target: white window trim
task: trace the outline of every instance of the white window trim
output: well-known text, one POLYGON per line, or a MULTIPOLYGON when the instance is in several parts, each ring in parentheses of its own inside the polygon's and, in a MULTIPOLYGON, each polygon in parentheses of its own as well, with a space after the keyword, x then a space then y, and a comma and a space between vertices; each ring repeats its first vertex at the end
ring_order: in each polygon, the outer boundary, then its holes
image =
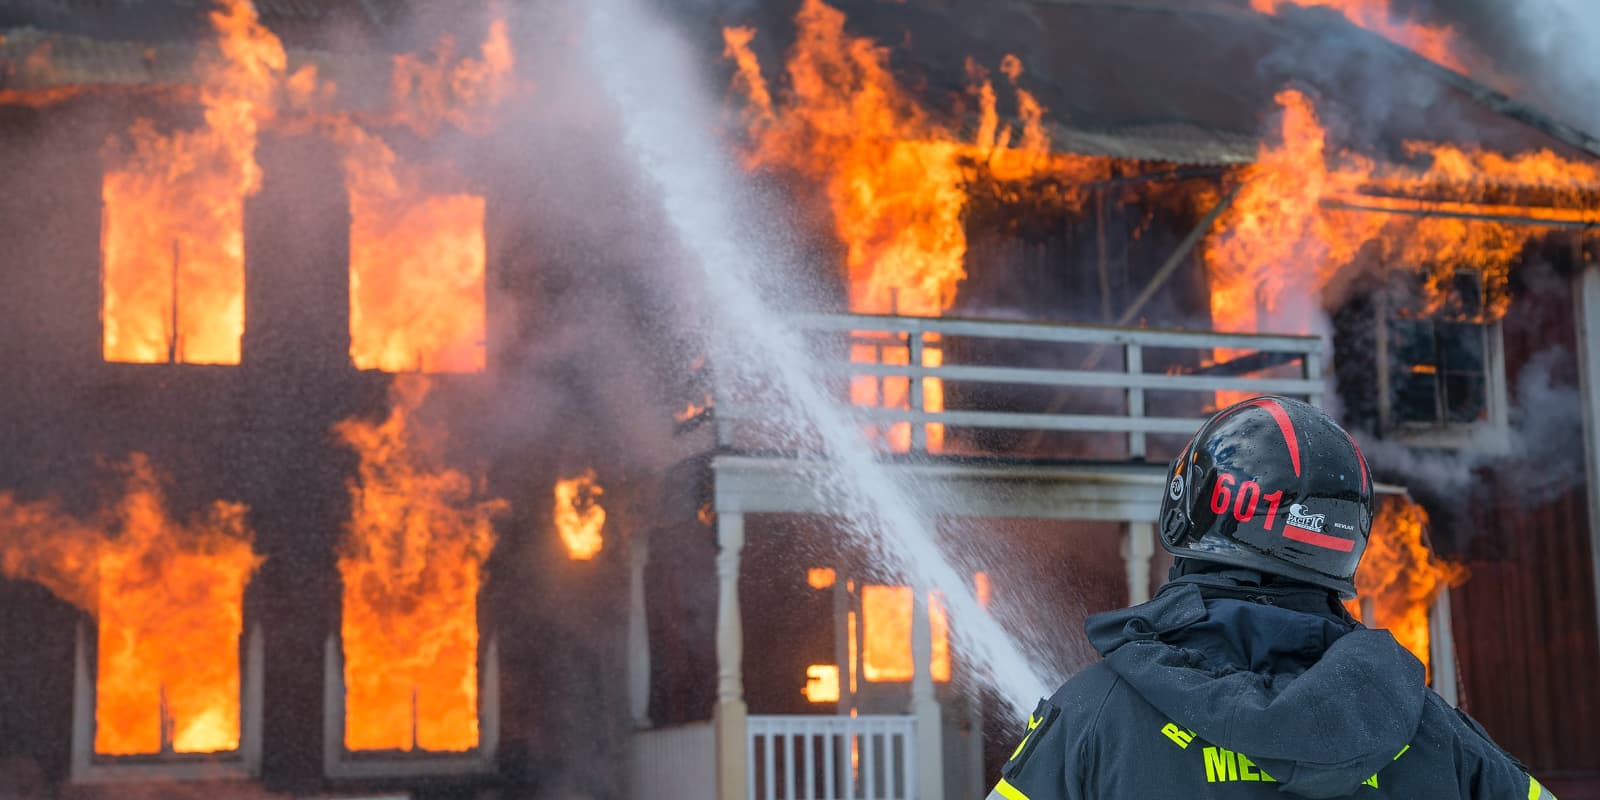
POLYGON ((77 627, 75 650, 70 781, 81 784, 150 781, 192 781, 253 779, 260 775, 262 747, 263 676, 263 638, 259 625, 250 628, 241 670, 240 695, 240 744, 235 751, 212 754, 171 754, 128 756, 105 756, 94 753, 95 727, 96 681, 90 666, 87 626, 81 622, 77 627))
POLYGON ((462 753, 352 753, 344 747, 345 696, 342 650, 337 634, 332 634, 325 643, 324 715, 323 719, 324 751, 324 772, 327 778, 357 780, 398 778, 468 776, 494 773, 499 735, 499 659, 497 640, 491 635, 479 654, 479 743, 476 749, 462 753))

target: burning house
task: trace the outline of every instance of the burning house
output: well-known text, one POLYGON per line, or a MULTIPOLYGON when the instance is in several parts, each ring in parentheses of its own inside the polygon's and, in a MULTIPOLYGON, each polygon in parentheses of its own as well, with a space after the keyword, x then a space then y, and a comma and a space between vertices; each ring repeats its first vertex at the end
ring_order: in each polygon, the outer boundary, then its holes
POLYGON ((1152 533, 1167 461, 1210 410, 1255 393, 1295 395, 1336 411, 1367 448, 1383 502, 1352 610, 1428 663, 1431 682, 1570 799, 1600 781, 1590 730, 1600 723, 1596 542, 1598 245, 1586 231, 1600 219, 1600 142, 1469 78, 1472 57, 1444 31, 1397 20, 1378 4, 1251 1, 939 3, 800 0, 692 16, 684 25, 725 101, 717 126, 744 179, 782 207, 816 290, 784 325, 804 336, 885 475, 914 490, 950 568, 912 575, 891 536, 864 535, 827 481, 829 447, 785 424, 772 392, 699 340, 708 303, 672 269, 687 256, 624 149, 613 108, 583 57, 584 12, 573 5, 149 1, 124 5, 0 3, 0 363, 13 378, 0 393, 0 796, 277 796, 790 798, 979 796, 1016 736, 1006 669, 976 656, 987 628, 1008 632, 1054 680, 1088 663, 1083 616, 1150 596, 1167 570, 1152 533))

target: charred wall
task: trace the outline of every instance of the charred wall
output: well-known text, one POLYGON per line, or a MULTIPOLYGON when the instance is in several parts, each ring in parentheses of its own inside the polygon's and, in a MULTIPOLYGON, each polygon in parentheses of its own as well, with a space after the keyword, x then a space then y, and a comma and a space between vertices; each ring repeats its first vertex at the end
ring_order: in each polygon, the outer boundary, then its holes
MULTIPOLYGON (((139 451, 171 479, 169 501, 180 518, 218 499, 244 503, 262 565, 245 592, 245 629, 259 625, 265 637, 264 788, 277 792, 321 792, 333 788, 407 788, 419 797, 466 796, 496 786, 504 797, 541 796, 582 780, 595 797, 619 796, 621 771, 596 776, 593 764, 620 762, 628 713, 623 689, 628 529, 644 523, 631 507, 652 482, 625 447, 632 430, 616 431, 607 406, 591 402, 604 386, 527 394, 540 381, 559 381, 571 370, 529 338, 562 281, 549 274, 585 270, 555 251, 538 252, 526 225, 526 185, 510 174, 482 184, 488 197, 490 373, 437 378, 432 410, 450 430, 452 458, 465 472, 487 471, 487 492, 510 501, 512 512, 501 518, 479 605, 480 631, 500 646, 502 742, 496 774, 466 779, 391 779, 340 785, 323 776, 323 646, 340 628, 339 543, 352 511, 348 488, 358 458, 332 431, 341 419, 383 419, 393 375, 354 369, 350 361, 349 208, 337 150, 314 134, 264 133, 256 152, 264 183, 245 204, 245 328, 240 365, 109 364, 101 356, 100 240, 102 211, 100 147, 150 106, 114 98, 90 97, 44 109, 0 107, 0 281, 0 367, 9 377, 0 398, 0 485, 25 501, 58 496, 66 510, 89 516, 115 489, 107 471, 139 451), (594 466, 606 480, 607 546, 592 562, 570 561, 551 527, 554 481, 594 466)), ((52 782, 65 781, 69 765, 74 630, 90 618, 32 583, 0 579, 0 761, 17 757, 39 766, 52 782)))

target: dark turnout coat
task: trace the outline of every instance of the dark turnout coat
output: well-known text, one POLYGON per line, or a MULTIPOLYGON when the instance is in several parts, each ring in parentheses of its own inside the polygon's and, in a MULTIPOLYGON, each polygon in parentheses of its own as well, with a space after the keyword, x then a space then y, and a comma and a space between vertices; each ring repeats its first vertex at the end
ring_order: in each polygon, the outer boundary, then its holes
POLYGON ((1105 659, 1072 678, 1030 716, 1025 737, 1008 762, 989 800, 1040 800, 1204 798, 1477 798, 1555 800, 1516 761, 1500 749, 1475 722, 1446 703, 1425 685, 1423 666, 1386 631, 1368 630, 1352 620, 1327 591, 1303 586, 1262 586, 1254 572, 1228 572, 1177 578, 1147 604, 1089 618, 1088 637, 1105 659))

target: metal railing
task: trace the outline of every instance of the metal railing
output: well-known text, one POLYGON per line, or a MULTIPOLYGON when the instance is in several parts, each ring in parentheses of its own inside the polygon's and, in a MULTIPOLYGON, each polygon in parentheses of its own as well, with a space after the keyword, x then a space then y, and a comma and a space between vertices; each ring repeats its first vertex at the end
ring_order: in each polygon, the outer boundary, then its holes
POLYGON ((747 797, 751 800, 915 800, 916 774, 914 720, 911 716, 871 715, 847 716, 793 715, 752 715, 747 719, 747 797))
MULTIPOLYGON (((938 318, 854 315, 801 315, 794 322, 809 335, 833 344, 816 349, 828 376, 893 383, 905 390, 895 403, 859 404, 854 411, 864 423, 910 425, 909 452, 928 452, 928 426, 959 428, 998 428, 1037 432, 1113 433, 1125 435, 1129 458, 1144 458, 1149 434, 1190 435, 1218 392, 1288 395, 1320 405, 1323 392, 1321 339, 1311 336, 1246 334, 938 318), (977 408, 926 409, 924 386, 932 380, 947 388, 964 384, 1044 388, 1065 399, 1088 390, 1121 393, 1121 408, 1111 413, 1063 413, 1056 402, 1043 411, 1012 411, 977 408), (1022 353, 1047 350, 1062 363, 1049 366, 996 364, 984 359, 960 360, 972 351, 1022 353), (1147 396, 1153 392, 1190 394, 1194 400, 1186 414, 1153 415, 1147 412, 1147 396), (1163 351, 1164 371, 1146 371, 1149 351, 1163 351), (860 360, 863 348, 879 353, 860 360), (979 339, 984 347, 962 346, 979 339)), ((735 423, 767 420, 776 410, 757 401, 726 396, 720 388, 714 402, 720 445, 733 446, 735 423)))

